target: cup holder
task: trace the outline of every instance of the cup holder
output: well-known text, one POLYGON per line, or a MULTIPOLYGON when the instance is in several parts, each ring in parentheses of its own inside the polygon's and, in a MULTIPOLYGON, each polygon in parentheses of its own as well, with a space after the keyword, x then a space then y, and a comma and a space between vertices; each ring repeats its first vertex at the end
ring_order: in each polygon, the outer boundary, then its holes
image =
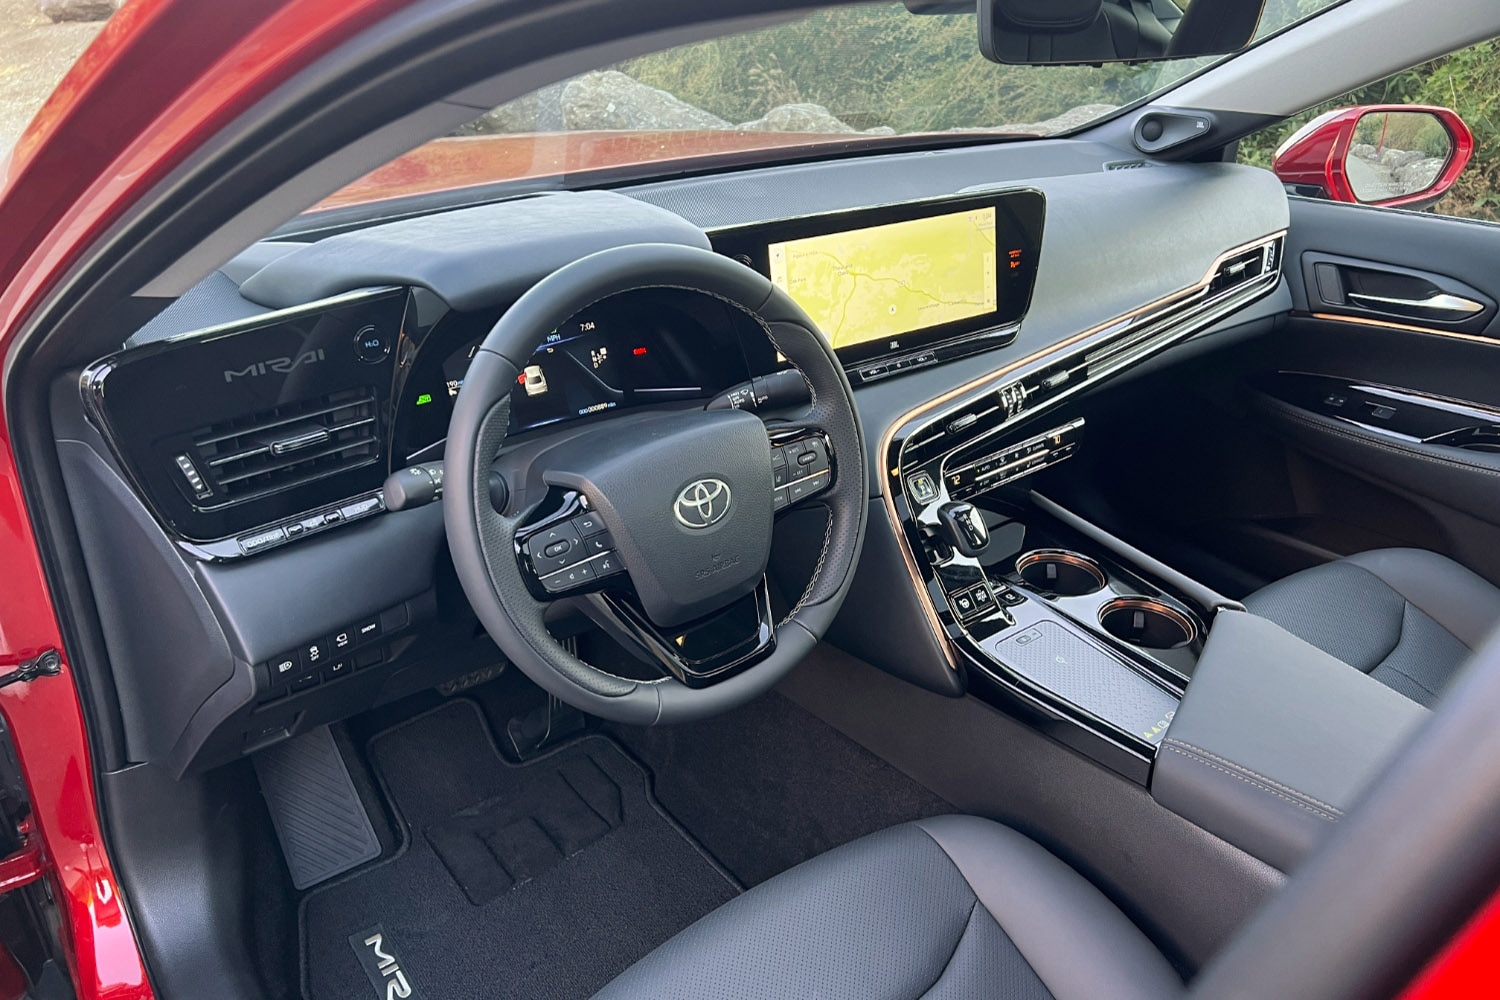
POLYGON ((1099 610, 1099 621, 1104 630, 1119 640, 1144 648, 1165 650, 1186 646, 1198 638, 1198 626, 1189 615, 1161 601, 1152 598, 1131 596, 1116 598, 1105 603, 1099 610))
POLYGON ((1085 596, 1102 590, 1107 584, 1106 575, 1098 563, 1084 555, 1064 549, 1037 549, 1024 554, 1017 559, 1016 570, 1026 583, 1037 590, 1063 597, 1085 596))

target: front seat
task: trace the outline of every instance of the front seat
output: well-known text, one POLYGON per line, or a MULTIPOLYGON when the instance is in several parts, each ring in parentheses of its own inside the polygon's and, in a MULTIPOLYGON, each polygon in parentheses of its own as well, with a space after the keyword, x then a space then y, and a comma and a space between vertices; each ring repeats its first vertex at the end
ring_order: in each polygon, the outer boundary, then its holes
POLYGON ((1121 912, 1080 875, 1030 839, 991 821, 955 815, 921 820, 876 833, 815 858, 768 881, 699 920, 638 962, 595 996, 597 1000, 632 998, 715 1000, 803 998, 822 1000, 958 1000, 1093 1000, 1166 1000, 1183 994, 1183 983, 1163 956, 1121 912))
POLYGON ((1444 556, 1422 550, 1401 548, 1369 551, 1295 573, 1250 595, 1243 603, 1251 613, 1271 620, 1287 631, 1364 672, 1423 706, 1431 708, 1462 664, 1500 622, 1500 589, 1444 556))

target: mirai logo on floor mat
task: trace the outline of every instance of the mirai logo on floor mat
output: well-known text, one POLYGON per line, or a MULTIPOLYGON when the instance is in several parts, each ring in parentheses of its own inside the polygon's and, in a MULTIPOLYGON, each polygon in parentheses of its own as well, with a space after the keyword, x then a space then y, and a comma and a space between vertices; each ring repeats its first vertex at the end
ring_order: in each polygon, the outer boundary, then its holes
POLYGON ((394 946, 381 925, 376 925, 351 935, 348 939, 368 977, 375 988, 379 1000, 420 1000, 420 996, 404 969, 394 946))

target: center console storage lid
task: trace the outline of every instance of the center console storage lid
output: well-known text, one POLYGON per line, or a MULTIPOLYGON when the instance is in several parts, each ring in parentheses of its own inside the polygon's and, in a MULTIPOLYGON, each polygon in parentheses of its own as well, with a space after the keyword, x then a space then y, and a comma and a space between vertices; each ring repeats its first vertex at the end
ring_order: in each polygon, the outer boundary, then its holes
POLYGON ((1425 709, 1358 670, 1294 636, 1268 620, 1243 612, 1223 611, 1217 615, 1193 677, 1156 759, 1150 786, 1153 797, 1165 807, 1286 873, 1294 870, 1429 715, 1425 709))

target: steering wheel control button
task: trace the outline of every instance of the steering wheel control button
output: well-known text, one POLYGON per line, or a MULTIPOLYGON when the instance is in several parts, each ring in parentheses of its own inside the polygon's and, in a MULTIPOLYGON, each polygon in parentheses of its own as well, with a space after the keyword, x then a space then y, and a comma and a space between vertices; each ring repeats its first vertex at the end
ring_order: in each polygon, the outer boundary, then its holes
POLYGON ((542 583, 547 590, 552 593, 559 593, 578 587, 595 579, 595 575, 593 569, 589 563, 583 563, 564 569, 543 578, 542 583))
POLYGON ((597 534, 588 536, 583 539, 583 545, 587 556, 591 557, 604 553, 612 551, 614 547, 612 536, 606 531, 597 534))
POLYGON ((355 353, 359 361, 370 364, 378 364, 390 354, 391 347, 390 338, 372 325, 367 325, 357 332, 355 338, 355 353))
POLYGON ((611 552, 606 552, 591 560, 589 564, 597 578, 600 578, 620 572, 623 568, 620 564, 617 556, 611 552))
POLYGON ((528 540, 526 547, 536 573, 543 577, 577 563, 585 557, 581 538, 572 524, 565 522, 541 531, 528 540))
POLYGON ((789 471, 785 464, 773 466, 773 487, 778 488, 785 486, 789 477, 789 471))
POLYGON ((773 505, 776 510, 781 510, 790 504, 789 489, 786 487, 775 489, 773 496, 773 505))
POLYGON ((605 531, 604 525, 596 513, 585 513, 574 517, 571 522, 578 535, 582 537, 605 531))

